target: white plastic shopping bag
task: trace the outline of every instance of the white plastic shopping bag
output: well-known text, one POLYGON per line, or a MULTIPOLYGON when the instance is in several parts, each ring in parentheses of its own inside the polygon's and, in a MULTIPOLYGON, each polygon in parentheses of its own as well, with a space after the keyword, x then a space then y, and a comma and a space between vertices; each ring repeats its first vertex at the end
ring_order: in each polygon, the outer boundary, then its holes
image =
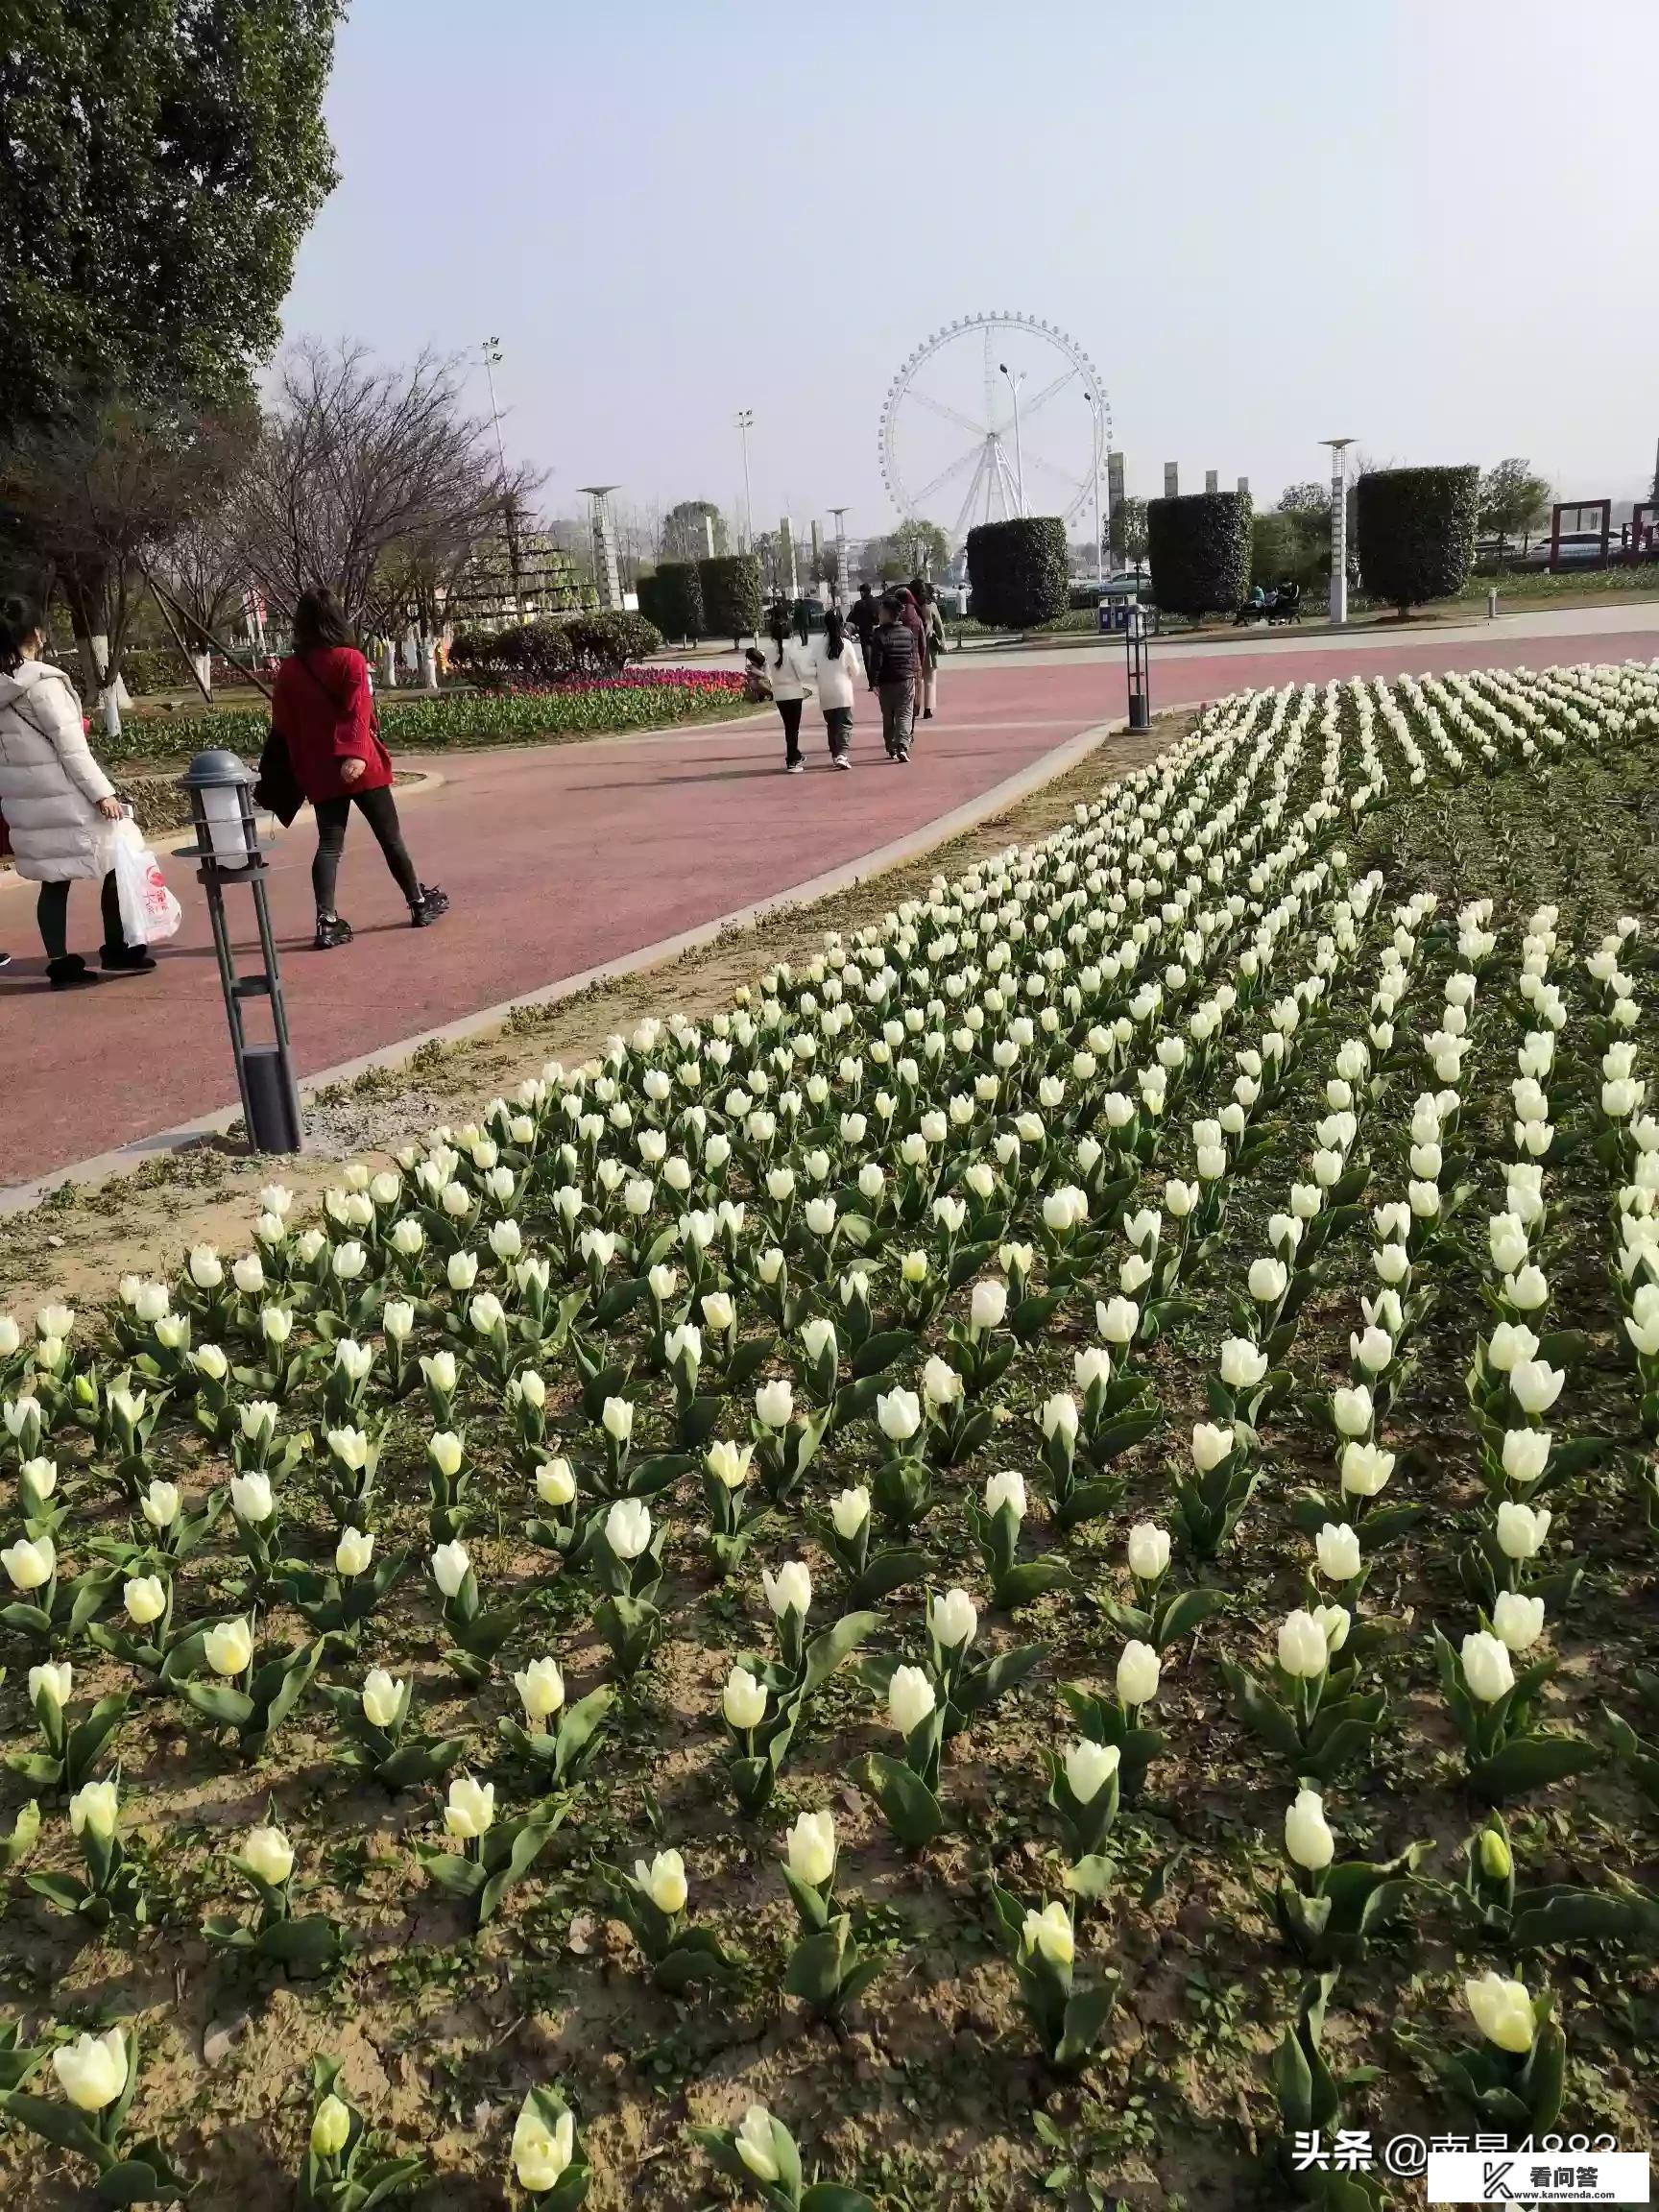
POLYGON ((156 858, 134 822, 125 819, 116 824, 111 834, 112 865, 116 876, 124 936, 130 945, 151 945, 169 939, 179 930, 182 908, 166 884, 156 858))

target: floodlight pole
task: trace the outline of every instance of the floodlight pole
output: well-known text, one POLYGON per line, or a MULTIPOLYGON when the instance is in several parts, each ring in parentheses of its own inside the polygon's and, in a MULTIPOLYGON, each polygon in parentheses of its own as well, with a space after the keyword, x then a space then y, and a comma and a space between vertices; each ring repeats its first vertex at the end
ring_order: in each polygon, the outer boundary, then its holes
POLYGON ((1345 447, 1356 441, 1351 436, 1319 441, 1333 451, 1331 533, 1332 565, 1329 599, 1329 618, 1335 627, 1345 625, 1347 618, 1347 579, 1345 447))

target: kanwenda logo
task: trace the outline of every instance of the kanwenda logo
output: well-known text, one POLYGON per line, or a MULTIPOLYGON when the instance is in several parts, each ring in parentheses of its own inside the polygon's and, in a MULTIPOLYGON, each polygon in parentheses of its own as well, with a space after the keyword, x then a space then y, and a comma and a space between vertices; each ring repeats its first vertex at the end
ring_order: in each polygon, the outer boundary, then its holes
POLYGON ((1487 2201, 1516 2201, 1515 2193, 1508 2185, 1506 2177, 1514 2171, 1514 2160, 1496 2161, 1489 2159, 1482 2162, 1482 2190, 1487 2201))

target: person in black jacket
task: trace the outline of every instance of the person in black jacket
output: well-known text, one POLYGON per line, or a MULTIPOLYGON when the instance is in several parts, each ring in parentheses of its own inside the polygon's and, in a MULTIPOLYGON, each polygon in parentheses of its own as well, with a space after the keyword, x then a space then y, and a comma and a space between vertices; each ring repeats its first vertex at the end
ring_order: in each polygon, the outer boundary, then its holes
POLYGON ((871 685, 879 698, 884 741, 889 757, 907 764, 913 728, 919 661, 914 634, 904 623, 898 594, 886 593, 880 603, 879 623, 873 636, 870 659, 871 685))
POLYGON ((868 580, 861 580, 859 597, 853 604, 847 615, 847 625, 858 638, 867 680, 871 680, 871 661, 873 641, 880 617, 880 610, 868 580))

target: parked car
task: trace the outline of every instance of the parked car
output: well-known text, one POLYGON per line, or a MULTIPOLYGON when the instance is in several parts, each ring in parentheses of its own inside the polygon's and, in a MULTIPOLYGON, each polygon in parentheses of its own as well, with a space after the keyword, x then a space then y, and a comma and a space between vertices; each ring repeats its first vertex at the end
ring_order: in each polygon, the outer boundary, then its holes
MULTIPOLYGON (((1563 532, 1559 541, 1558 562, 1560 565, 1579 565, 1599 561, 1602 556, 1602 542, 1599 531, 1563 532)), ((1525 554, 1517 552, 1511 556, 1512 565, 1527 569, 1548 569, 1551 562, 1551 540, 1547 534, 1534 541, 1525 554)), ((1615 531, 1608 540, 1608 552, 1617 552, 1621 543, 1615 531)))

